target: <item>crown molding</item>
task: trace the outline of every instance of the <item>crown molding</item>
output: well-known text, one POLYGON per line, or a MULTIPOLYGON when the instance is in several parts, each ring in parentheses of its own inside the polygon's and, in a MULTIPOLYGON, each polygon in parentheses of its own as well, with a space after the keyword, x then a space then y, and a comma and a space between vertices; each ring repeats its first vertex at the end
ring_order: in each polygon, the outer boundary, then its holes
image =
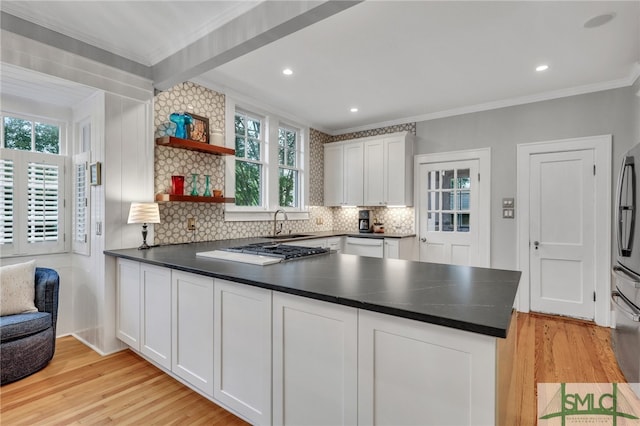
POLYGON ((567 97, 632 86, 640 76, 640 63, 634 63, 631 67, 629 74, 625 77, 619 79, 587 85, 578 86, 570 88, 546 92, 538 94, 506 99, 441 111, 380 122, 370 124, 356 127, 334 130, 327 132, 332 136, 375 129, 385 127, 415 122, 427 121, 454 116, 491 110, 562 98, 567 97))

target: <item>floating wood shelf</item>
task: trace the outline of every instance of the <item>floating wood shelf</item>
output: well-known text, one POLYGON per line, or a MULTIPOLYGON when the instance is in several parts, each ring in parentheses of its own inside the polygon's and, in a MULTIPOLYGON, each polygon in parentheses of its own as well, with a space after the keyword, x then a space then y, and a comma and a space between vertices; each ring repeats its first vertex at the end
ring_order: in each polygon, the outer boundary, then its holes
POLYGON ((222 146, 206 144, 206 143, 183 139, 170 136, 166 136, 164 137, 156 138, 156 145, 166 146, 195 151, 217 155, 235 155, 235 150, 233 149, 222 146))
POLYGON ((185 195, 174 195, 170 194, 158 193, 155 198, 157 202, 188 202, 211 203, 234 203, 236 198, 214 197, 197 196, 185 195))

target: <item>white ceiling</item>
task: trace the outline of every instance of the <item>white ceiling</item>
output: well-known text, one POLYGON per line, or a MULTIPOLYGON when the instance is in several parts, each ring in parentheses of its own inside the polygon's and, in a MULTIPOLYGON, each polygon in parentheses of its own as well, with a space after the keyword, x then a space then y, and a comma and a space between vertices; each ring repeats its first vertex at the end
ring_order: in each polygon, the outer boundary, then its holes
POLYGON ((1 10, 18 17, 148 66, 158 62, 254 7, 260 2, 257 1, 182 1, 128 1, 118 0, 96 1, 62 1, 56 0, 34 1, 9 1, 3 0, 0 6, 1 10))
MULTIPOLYGON (((199 83, 272 107, 316 128, 332 133, 406 121, 424 119, 631 84, 640 71, 640 2, 508 1, 489 2, 383 1, 368 0, 227 63, 195 79, 199 83), (611 12, 617 15, 612 21, 601 27, 586 30, 582 25, 593 16, 611 12), (538 73, 533 68, 542 63, 550 64, 549 71, 538 73), (284 67, 291 67, 295 74, 286 78, 281 72, 284 67), (348 111, 353 105, 360 109, 356 114, 348 111)), ((232 2, 144 1, 140 2, 2 1, 1 10, 147 65, 153 65, 202 36, 255 6, 256 2, 232 2)))

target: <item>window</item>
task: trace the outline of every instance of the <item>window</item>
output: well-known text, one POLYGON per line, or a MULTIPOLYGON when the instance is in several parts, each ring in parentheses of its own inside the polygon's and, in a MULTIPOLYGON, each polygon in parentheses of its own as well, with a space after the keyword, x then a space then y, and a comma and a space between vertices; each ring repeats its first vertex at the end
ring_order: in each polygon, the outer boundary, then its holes
POLYGON ((306 172, 309 166, 308 150, 309 136, 308 129, 259 108, 237 105, 234 100, 226 98, 226 140, 229 147, 235 148, 236 156, 226 157, 225 193, 235 197, 235 203, 224 205, 226 221, 252 221, 273 220, 273 213, 278 209, 285 209, 290 220, 309 219, 309 214, 306 199, 309 185, 306 172))
POLYGON ((278 153, 279 175, 279 206, 284 207, 299 207, 299 164, 298 131, 284 127, 280 127, 278 131, 278 153))
POLYGON ((439 170, 428 172, 428 201, 427 210, 428 230, 438 232, 470 232, 470 192, 471 188, 470 169, 453 169, 451 170, 439 170))
POLYGON ((263 205, 263 187, 264 179, 263 144, 262 119, 237 110, 235 117, 235 141, 236 159, 235 166, 236 182, 242 182, 242 185, 236 185, 235 196, 235 202, 237 206, 259 207, 263 205))
POLYGON ((0 246, 3 255, 28 255, 60 252, 65 250, 64 207, 65 157, 58 155, 61 150, 59 125, 32 120, 27 118, 3 115, 2 120, 2 147, 0 151, 0 209, 2 213, 0 220, 0 246))

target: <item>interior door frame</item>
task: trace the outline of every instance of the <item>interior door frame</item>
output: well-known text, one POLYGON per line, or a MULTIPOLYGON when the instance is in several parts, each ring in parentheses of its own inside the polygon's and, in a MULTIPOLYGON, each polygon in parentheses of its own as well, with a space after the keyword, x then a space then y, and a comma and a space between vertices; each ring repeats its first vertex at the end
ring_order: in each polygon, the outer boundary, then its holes
POLYGON ((594 150, 594 159, 596 171, 595 194, 595 222, 596 226, 594 243, 596 252, 595 279, 596 298, 594 319, 597 325, 610 327, 610 311, 609 296, 611 284, 610 268, 611 264, 612 190, 612 135, 603 135, 519 144, 517 146, 517 182, 516 217, 518 218, 517 245, 518 270, 522 271, 518 295, 517 309, 522 312, 530 312, 530 279, 529 238, 530 218, 529 214, 530 204, 529 200, 530 174, 530 155, 590 149, 594 150))
POLYGON ((417 238, 416 256, 419 261, 420 245, 419 236, 420 226, 420 207, 419 203, 420 199, 420 166, 425 164, 471 160, 478 160, 480 177, 478 184, 479 216, 479 225, 478 241, 480 253, 479 258, 479 266, 490 268, 491 260, 491 147, 477 149, 426 154, 415 155, 414 160, 414 193, 415 207, 414 209, 417 238))

